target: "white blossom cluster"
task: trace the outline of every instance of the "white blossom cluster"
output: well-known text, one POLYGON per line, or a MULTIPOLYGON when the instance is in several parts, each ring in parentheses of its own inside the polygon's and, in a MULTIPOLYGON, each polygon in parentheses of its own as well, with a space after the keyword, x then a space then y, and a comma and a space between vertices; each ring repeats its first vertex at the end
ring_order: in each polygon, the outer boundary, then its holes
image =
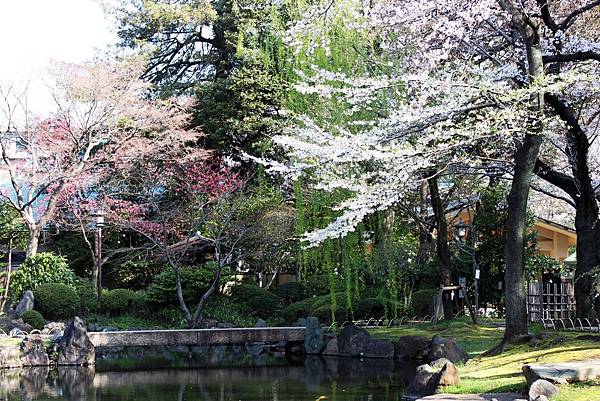
MULTIPOLYGON (((527 63, 520 37, 514 35, 510 19, 495 0, 475 0, 468 2, 457 0, 388 0, 372 2, 371 8, 356 2, 340 11, 336 2, 312 7, 287 33, 287 44, 305 52, 306 37, 313 36, 312 44, 327 46, 324 19, 348 16, 353 28, 379 39, 381 49, 380 60, 394 60, 384 72, 354 75, 313 66, 308 73, 299 71, 295 90, 304 95, 347 102, 349 121, 342 125, 305 115, 298 117, 297 124, 274 140, 286 149, 292 163, 285 168, 296 176, 305 170, 318 188, 328 191, 344 190, 352 195, 336 206, 340 216, 326 227, 306 234, 305 239, 315 246, 326 239, 343 236, 352 231, 369 214, 400 202, 414 190, 416 182, 427 178, 431 171, 456 164, 474 171, 483 164, 511 157, 515 141, 527 133, 531 118, 530 101, 539 93, 560 94, 576 105, 593 98, 592 106, 581 110, 582 122, 593 138, 598 127, 599 66, 586 64, 567 68, 531 83, 526 68, 527 63), (360 118, 365 110, 372 111, 382 91, 388 95, 385 106, 376 117, 360 118)), ((600 42, 584 35, 553 33, 544 30, 544 54, 597 51, 600 42)), ((550 143, 566 128, 557 115, 544 116, 544 134, 550 143)), ((559 153, 556 164, 569 165, 559 153)), ((600 152, 595 144, 595 155, 600 152)))

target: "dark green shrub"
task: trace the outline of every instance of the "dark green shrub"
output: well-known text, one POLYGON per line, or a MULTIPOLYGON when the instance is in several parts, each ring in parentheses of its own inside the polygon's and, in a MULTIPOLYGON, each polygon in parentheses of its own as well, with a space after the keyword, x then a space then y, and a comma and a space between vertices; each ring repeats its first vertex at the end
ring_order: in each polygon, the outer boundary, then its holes
POLYGON ((273 317, 281 308, 281 302, 280 298, 275 295, 271 293, 267 293, 267 294, 255 296, 247 300, 245 304, 248 310, 255 316, 263 319, 267 319, 273 317))
POLYGON ((144 260, 129 260, 114 267, 111 272, 111 278, 112 286, 118 288, 125 288, 137 291, 144 290, 152 284, 154 277, 167 269, 166 265, 144 260))
POLYGON ((42 330, 45 324, 45 320, 42 315, 42 314, 37 311, 33 310, 28 310, 23 313, 20 317, 25 323, 33 327, 33 329, 42 330))
POLYGON ((143 295, 128 289, 113 289, 102 293, 102 309, 114 316, 115 315, 122 314, 128 311, 143 308, 143 295))
POLYGON ((248 284, 242 284, 231 287, 231 297, 235 300, 239 302, 243 303, 247 301, 252 298, 259 296, 277 296, 269 291, 256 285, 248 284))
POLYGON ((305 280, 306 295, 307 297, 316 296, 326 295, 326 294, 330 293, 330 288, 329 279, 327 275, 319 275, 315 276, 311 276, 305 280))
POLYGON ((422 289, 417 291, 412 294, 411 303, 411 307, 414 314, 420 317, 431 316, 433 312, 433 305, 434 297, 439 293, 439 289, 422 289))
MULTIPOLYGON (((317 297, 312 298, 312 306, 313 310, 315 310, 326 304, 331 305, 332 303, 332 295, 328 293, 328 294, 317 297)), ((335 302, 337 306, 347 308, 346 294, 343 292, 338 292, 333 294, 333 298, 335 298, 335 302)))
POLYGON ((306 298, 306 288, 303 282, 290 282, 289 283, 285 283, 277 287, 274 292, 280 297, 285 304, 291 304, 302 300, 306 298))
POLYGON ((95 313, 98 309, 99 305, 97 296, 94 292, 92 284, 89 280, 82 279, 78 279, 75 284, 75 289, 80 299, 80 303, 78 313, 85 315, 91 313, 95 313))
POLYGON ((222 295, 218 295, 209 299, 204 309, 203 314, 205 318, 214 319, 220 322, 228 322, 240 327, 252 327, 256 319, 250 317, 243 305, 235 301, 230 297, 222 295))
POLYGON ((386 299, 380 298, 365 298, 358 301, 354 309, 355 313, 355 317, 359 319, 372 318, 380 318, 387 314, 389 316, 392 311, 392 306, 390 301, 386 299))
POLYGON ((61 283, 47 283, 38 286, 34 290, 34 296, 36 309, 44 316, 50 319, 68 319, 73 318, 80 304, 80 300, 76 291, 68 285, 61 283))
POLYGON ((10 287, 11 294, 16 299, 20 298, 25 291, 34 289, 42 284, 51 283, 61 283, 73 287, 75 282, 75 275, 69 268, 66 259, 49 252, 42 252, 30 257, 29 257, 12 273, 10 287))
MULTIPOLYGON (((167 307, 179 307, 179 303, 176 288, 176 278, 174 270, 169 268, 154 276, 152 283, 146 291, 146 301, 148 305, 156 309, 161 309, 167 307)), ((185 267, 180 269, 182 291, 185 302, 189 305, 193 305, 199 302, 201 297, 211 285, 214 278, 214 273, 212 269, 208 266, 190 267, 185 267)), ((224 273, 222 280, 225 281, 229 279, 224 273)))
MULTIPOLYGON (((313 310, 312 314, 318 318, 320 323, 328 324, 332 324, 332 306, 329 302, 318 307, 313 310)), ((351 320, 351 314, 349 310, 343 305, 337 305, 334 312, 335 320, 339 325, 343 323, 351 320)))
POLYGON ((284 308, 282 314, 285 322, 289 323, 293 323, 300 318, 305 318, 311 314, 312 310, 312 306, 313 298, 309 298, 302 301, 291 304, 284 308))

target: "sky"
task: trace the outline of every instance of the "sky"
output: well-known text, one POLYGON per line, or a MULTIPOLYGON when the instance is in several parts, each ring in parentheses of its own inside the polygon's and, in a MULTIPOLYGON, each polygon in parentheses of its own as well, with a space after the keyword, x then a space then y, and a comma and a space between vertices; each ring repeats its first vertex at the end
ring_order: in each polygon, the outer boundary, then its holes
POLYGON ((50 61, 55 60, 73 62, 91 61, 99 52, 105 51, 117 40, 113 25, 97 0, 0 0, 0 85, 15 84, 20 87, 29 84, 28 101, 30 110, 37 114, 43 114, 52 110, 52 101, 47 88, 48 80, 45 76, 50 61))

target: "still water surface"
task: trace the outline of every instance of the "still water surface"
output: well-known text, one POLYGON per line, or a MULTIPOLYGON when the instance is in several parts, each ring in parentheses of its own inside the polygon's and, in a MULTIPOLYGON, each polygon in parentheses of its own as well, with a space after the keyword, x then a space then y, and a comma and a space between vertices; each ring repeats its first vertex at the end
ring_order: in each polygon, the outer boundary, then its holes
POLYGON ((96 401, 179 401, 183 400, 226 401, 373 401, 401 400, 403 389, 414 372, 414 366, 381 360, 362 361, 353 359, 309 357, 301 361, 283 363, 276 366, 250 367, 227 367, 160 369, 144 370, 106 371, 83 368, 62 368, 57 371, 50 371, 46 368, 34 368, 23 370, 0 370, 0 401, 24 400, 39 401, 43 400, 96 401))

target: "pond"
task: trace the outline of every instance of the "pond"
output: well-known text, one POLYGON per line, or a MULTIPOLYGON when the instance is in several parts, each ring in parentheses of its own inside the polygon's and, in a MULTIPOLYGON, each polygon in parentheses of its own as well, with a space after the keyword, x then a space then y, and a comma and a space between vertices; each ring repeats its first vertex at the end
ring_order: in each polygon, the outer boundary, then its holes
POLYGON ((401 400, 403 389, 414 373, 414 366, 387 360, 364 360, 337 358, 308 357, 302 360, 288 361, 271 366, 253 367, 230 366, 226 367, 194 368, 144 369, 137 367, 133 370, 109 370, 77 367, 52 370, 47 368, 9 369, 0 371, 0 400, 25 400, 38 401, 45 400, 134 401, 151 400, 178 401, 182 400, 225 401, 313 401, 318 400, 345 401, 364 401, 401 400))

